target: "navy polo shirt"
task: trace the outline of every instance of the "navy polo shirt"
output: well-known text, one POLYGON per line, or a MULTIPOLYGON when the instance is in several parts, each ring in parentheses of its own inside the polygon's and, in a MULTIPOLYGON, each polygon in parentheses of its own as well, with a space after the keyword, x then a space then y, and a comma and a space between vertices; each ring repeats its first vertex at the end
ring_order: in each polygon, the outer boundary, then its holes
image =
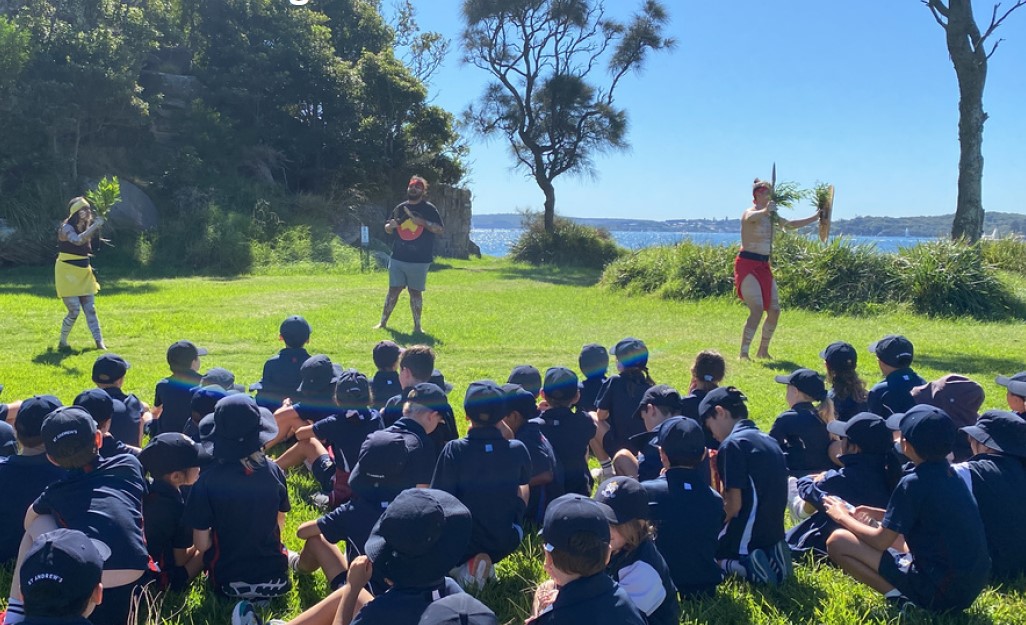
POLYGON ((639 468, 638 480, 643 481, 656 479, 660 474, 662 470, 662 463, 657 442, 657 434, 654 432, 644 432, 644 433, 632 436, 630 440, 632 444, 638 451, 637 457, 639 468))
POLYGON ((285 474, 276 464, 269 461, 253 470, 246 469, 239 461, 217 462, 203 469, 198 481, 192 487, 187 498, 183 523, 194 529, 212 531, 213 544, 204 554, 205 565, 210 572, 210 582, 224 593, 234 581, 255 584, 284 580, 283 592, 288 589, 287 554, 281 542, 277 513, 290 511, 285 474))
POLYGON ((357 461, 360 449, 365 439, 373 432, 383 428, 379 415, 374 411, 364 409, 362 410, 350 410, 343 413, 337 413, 322 419, 313 424, 313 433, 319 440, 332 448, 335 463, 345 471, 350 472, 357 461))
POLYGON ((0 458, 0 499, 3 503, 4 512, 0 516, 0 564, 13 563, 17 555, 24 530, 24 519, 29 506, 39 497, 46 487, 66 476, 67 472, 51 463, 45 454, 27 456, 19 455, 0 458))
POLYGON ((799 497, 816 507, 817 511, 787 531, 787 541, 793 552, 800 553, 810 551, 826 557, 826 540, 839 526, 826 515, 822 502, 825 496, 835 496, 855 506, 865 505, 878 508, 885 508, 891 494, 883 455, 860 453, 839 456, 844 467, 828 471, 817 481, 814 476, 806 476, 798 479, 797 486, 799 497))
POLYGON ((696 389, 686 396, 682 398, 682 405, 681 414, 693 419, 702 426, 705 437, 705 445, 707 449, 714 450, 718 449, 719 443, 705 425, 704 421, 700 416, 698 411, 702 400, 706 396, 709 391, 705 390, 696 389))
POLYGON ((578 385, 580 396, 576 406, 577 410, 590 412, 597 410, 597 398, 601 388, 607 379, 605 375, 583 379, 578 385))
POLYGON ((104 569, 148 570, 151 565, 144 538, 143 527, 142 500, 148 490, 139 461, 132 455, 122 454, 105 459, 99 458, 82 469, 68 471, 67 476, 46 488, 33 505, 35 513, 52 515, 60 526, 81 531, 107 545, 112 554, 104 563, 104 569))
POLYGON ((430 484, 433 476, 437 458, 437 450, 421 425, 411 418, 402 417, 395 424, 385 429, 402 434, 407 443, 409 453, 404 471, 408 477, 411 484, 430 484))
POLYGON ((350 625, 378 625, 384 623, 396 625, 416 625, 424 612, 431 603, 447 596, 464 592, 453 579, 445 577, 436 584, 425 587, 393 587, 363 606, 352 621, 350 625))
POLYGON ((601 572, 594 575, 576 579, 560 589, 554 603, 532 620, 532 625, 646 625, 645 619, 622 588, 617 585, 607 574, 601 572))
POLYGON ((656 547, 652 540, 646 539, 639 546, 629 553, 620 552, 613 554, 607 567, 607 572, 627 594, 638 609, 645 617, 648 625, 678 625, 680 617, 680 606, 677 595, 677 590, 673 583, 667 563, 656 547))
MULTIPOLYGON (((971 603, 987 583, 990 566, 984 527, 979 511, 970 491, 945 460, 920 463, 912 472, 901 479, 890 499, 882 523, 883 527, 904 535, 918 576, 932 585, 934 592, 930 608, 935 609, 965 608, 971 603)), ((881 566, 881 573, 888 582, 902 588, 902 579, 888 579, 887 568, 881 566)))
POLYGON ((992 577, 1001 580, 1011 580, 1026 572, 1026 534, 1023 530, 1022 521, 1026 516, 1026 470, 1021 459, 1003 454, 981 454, 964 463, 953 465, 955 472, 970 486, 985 528, 988 551, 992 561, 992 577))
POLYGON ((306 349, 301 347, 295 348, 286 347, 265 362, 260 383, 262 388, 256 393, 256 400, 259 405, 273 411, 281 407, 282 401, 286 398, 294 398, 297 393, 297 389, 302 379, 300 371, 301 366, 310 356, 306 349))
MULTIPOLYGON (((458 429, 453 412, 451 408, 439 412, 444 419, 429 436, 436 451, 442 449, 448 441, 458 439, 458 429)), ((389 427, 403 417, 403 406, 412 387, 402 390, 401 394, 390 398, 380 413, 384 427, 389 427)))
POLYGON ((314 395, 300 395, 297 401, 292 406, 300 418, 311 423, 315 423, 329 416, 337 413, 339 409, 334 402, 333 394, 330 391, 328 394, 320 396, 314 395))
POLYGON ((518 494, 518 487, 529 483, 531 475, 531 458, 526 446, 518 440, 506 440, 498 428, 491 426, 474 426, 468 432, 467 437, 448 442, 439 456, 430 487, 446 491, 460 500, 471 511, 473 522, 470 542, 463 556, 464 561, 479 553, 487 553, 494 563, 515 551, 524 536, 521 525, 525 504, 518 494))
POLYGON ((716 560, 717 538, 724 524, 723 500, 719 494, 709 486, 701 471, 693 468, 675 467, 669 469, 663 477, 641 483, 649 497, 649 508, 652 522, 657 528, 655 543, 668 565, 672 579, 681 596, 687 598, 700 594, 712 593, 723 577, 716 560))
POLYGON ((587 462, 589 444, 596 432, 596 425, 590 416, 585 413, 576 412, 569 408, 559 407, 546 410, 540 414, 542 434, 548 439, 555 453, 558 462, 564 469, 564 493, 575 493, 587 496, 591 496, 591 477, 587 462))
POLYGON ((109 432, 103 435, 101 446, 97 453, 103 458, 107 458, 121 454, 130 454, 135 455, 133 450, 120 441, 113 437, 109 432))
MULTIPOLYGON (((192 529, 182 522, 185 506, 182 494, 178 489, 161 479, 156 479, 149 484, 149 491, 143 501, 144 526, 147 550, 151 557, 161 570, 161 585, 166 588, 171 582, 171 570, 176 568, 174 549, 187 549, 193 545, 192 529)), ((188 578, 182 577, 183 581, 188 578)))
POLYGON ((629 446, 630 437, 645 431, 643 420, 635 418, 635 413, 649 385, 646 381, 626 378, 621 375, 612 375, 604 382, 596 399, 596 408, 608 411, 608 422, 611 428, 607 436, 609 444, 603 443, 607 452, 614 453, 619 449, 626 448, 637 451, 629 446))
POLYGON ((892 414, 905 412, 917 404, 911 395, 911 388, 927 383, 916 373, 910 368, 902 368, 892 372, 882 381, 873 386, 867 397, 868 411, 885 418, 892 414))
POLYGON ((81 616, 75 617, 59 618, 39 617, 25 616, 21 622, 27 625, 92 625, 91 621, 81 616))
POLYGON ((110 421, 109 433, 123 443, 136 447, 141 447, 141 429, 140 425, 144 409, 141 401, 133 394, 126 395, 122 390, 116 387, 110 387, 103 389, 113 400, 114 411, 110 421))
POLYGON ((846 422, 857 414, 868 410, 868 405, 867 401, 860 402, 849 396, 842 399, 837 398, 834 391, 830 390, 827 396, 833 401, 835 417, 841 421, 846 422))
POLYGON ((742 504, 738 515, 731 519, 720 536, 718 557, 735 559, 756 549, 768 549, 784 538, 783 518, 787 503, 787 467, 783 453, 775 440, 759 430, 752 420, 744 419, 738 421, 731 433, 721 444, 716 458, 717 468, 725 489, 740 489, 742 497, 742 504))
POLYGON ((543 420, 536 418, 525 422, 515 434, 516 439, 525 445, 530 455, 532 479, 546 472, 552 472, 552 479, 548 484, 532 486, 525 516, 525 522, 542 525, 545 510, 550 502, 563 494, 564 476, 562 467, 556 457, 554 449, 541 430, 543 420))
POLYGON ((191 417, 191 405, 192 389, 201 383, 202 375, 195 371, 190 370, 174 372, 171 376, 162 379, 156 384, 153 405, 157 407, 162 407, 160 418, 153 421, 150 430, 151 437, 166 432, 182 432, 186 423, 191 417))
POLYGON ((390 500, 381 501, 358 497, 353 497, 350 501, 336 508, 324 516, 317 519, 317 525, 323 536, 328 542, 335 543, 346 541, 346 558, 350 563, 353 558, 364 554, 365 545, 373 527, 389 504, 390 500))
POLYGON ((831 441, 830 434, 811 403, 801 402, 777 416, 768 434, 778 442, 785 455, 788 469, 791 474, 798 476, 830 469, 835 466, 830 460, 828 450, 831 441))
POLYGON ((398 372, 392 371, 379 371, 374 376, 370 384, 371 395, 373 403, 372 407, 379 410, 384 407, 388 399, 400 394, 401 388, 398 372))

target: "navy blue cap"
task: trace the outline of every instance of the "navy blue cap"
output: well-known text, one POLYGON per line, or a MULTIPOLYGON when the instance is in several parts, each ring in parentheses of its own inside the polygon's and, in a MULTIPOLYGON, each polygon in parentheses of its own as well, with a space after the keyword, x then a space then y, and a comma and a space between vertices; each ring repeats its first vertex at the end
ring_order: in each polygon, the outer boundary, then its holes
POLYGON ((200 383, 201 386, 218 386, 226 390, 231 390, 241 392, 245 391, 245 387, 236 383, 234 373, 226 368, 219 367, 215 367, 203 374, 200 383))
POLYGON ((309 339, 311 332, 311 328, 308 322, 302 316, 294 315, 288 317, 280 324, 279 333, 286 344, 296 346, 306 343, 309 339))
POLYGON ((644 406, 649 404, 670 409, 676 416, 682 408, 682 400, 678 391, 669 385, 661 384, 649 387, 644 393, 634 414, 635 417, 642 418, 642 410, 644 406))
POLYGON ((179 340, 172 344, 167 351, 167 362, 172 370, 185 370, 190 369, 193 362, 200 356, 206 355, 209 352, 204 348, 198 347, 190 341, 186 340, 179 340))
POLYGON ((101 425, 110 421, 114 413, 114 406, 113 399, 105 390, 98 388, 93 388, 82 392, 73 400, 73 405, 79 406, 85 409, 93 418, 97 425, 101 425))
POLYGON ((468 387, 465 396, 464 405, 465 413, 470 420, 477 424, 492 425, 496 424, 507 415, 506 394, 498 384, 491 380, 480 380, 471 383, 468 387))
POLYGON ((827 395, 824 378, 818 373, 810 369, 800 368, 787 375, 778 375, 774 377, 776 382, 793 386, 799 391, 816 401, 823 401, 827 395))
POLYGON ((167 432, 154 437, 141 451, 138 458, 143 467, 154 477, 160 477, 176 471, 182 471, 195 467, 203 467, 211 462, 212 456, 207 452, 205 447, 184 434, 176 432, 167 432))
POLYGON ((70 457, 96 447, 96 424, 92 417, 85 409, 73 406, 59 408, 48 415, 42 423, 41 433, 47 455, 57 460, 70 457))
POLYGON ((599 485, 594 496, 595 501, 608 506, 612 510, 616 525, 623 524, 638 519, 649 519, 648 495, 638 480, 625 476, 615 476, 606 480, 599 485))
POLYGON ((1017 395, 1022 397, 1026 397, 1026 371, 1022 371, 1011 376, 997 376, 995 382, 999 385, 1007 388, 1013 395, 1017 395))
POLYGON ((869 351, 875 354, 879 360, 890 366, 898 368, 907 367, 913 362, 914 352, 913 344, 905 337, 901 335, 889 335, 869 346, 869 351))
POLYGON ((375 575, 389 579, 398 586, 413 587, 424 587, 440 581, 460 560, 469 543, 473 523, 470 511, 455 497, 443 490, 412 488, 403 491, 391 502, 373 528, 365 546, 365 552, 374 565, 375 575))
POLYGON ((841 341, 830 343, 819 355, 826 363, 831 370, 838 371, 852 370, 856 368, 857 364, 857 351, 851 344, 841 341))
POLYGON ((430 603, 421 615, 418 625, 498 625, 498 619, 491 609, 470 594, 465 592, 452 594, 430 603))
POLYGON ((117 354, 109 353, 105 353, 97 358, 92 369, 92 382, 100 384, 111 384, 124 377, 127 371, 130 367, 130 364, 117 354))
POLYGON ((578 364, 582 373, 586 378, 599 377, 605 375, 608 369, 609 363, 609 353, 605 347, 596 343, 591 343, 583 346, 579 356, 578 364))
POLYGON ((296 391, 309 395, 325 394, 338 379, 341 372, 341 368, 333 364, 327 355, 320 354, 309 357, 300 367, 301 382, 296 391))
POLYGON ((5 421, 0 421, 0 457, 12 456, 18 453, 17 437, 13 426, 5 421))
POLYGON ((204 416, 213 413, 216 403, 230 394, 227 390, 220 386, 215 385, 205 386, 195 387, 191 391, 190 407, 191 411, 204 416))
POLYGON ((213 455, 217 458, 225 460, 239 460, 259 450, 276 436, 278 428, 272 414, 266 409, 258 406, 252 397, 241 393, 229 395, 218 401, 212 413, 203 418, 198 427, 204 441, 212 443, 213 455))
POLYGON ((411 451, 405 438, 401 433, 388 430, 379 430, 369 434, 362 444, 357 462, 353 468, 349 480, 350 487, 360 496, 369 500, 390 500, 403 490, 414 485, 403 482, 405 468, 411 451))
POLYGON ((678 416, 666 420, 657 428, 657 445, 671 458, 681 458, 694 459, 697 463, 705 452, 705 434, 698 422, 688 417, 678 416))
POLYGON ((627 337, 617 342, 611 351, 618 361, 625 367, 642 367, 647 365, 649 354, 648 349, 644 342, 639 339, 632 337, 627 337))
POLYGON ((450 408, 447 397, 444 391, 438 386, 429 382, 416 384, 407 394, 406 401, 418 404, 435 411, 442 411, 450 408))
POLYGON ((443 390, 447 394, 453 390, 454 384, 446 382, 444 375, 439 369, 434 369, 431 376, 427 381, 434 384, 443 390))
POLYGON ((862 452, 880 454, 889 452, 893 447, 893 437, 890 429, 884 419, 878 415, 868 412, 860 412, 853 416, 847 421, 835 420, 828 423, 827 428, 828 432, 847 439, 859 447, 862 452))
POLYGON ((608 543, 610 539, 610 524, 616 524, 616 515, 610 507, 587 497, 577 494, 566 494, 551 501, 545 512, 541 534, 544 541, 544 549, 550 552, 557 550, 572 555, 584 555, 574 553, 572 539, 575 534, 584 533, 591 534, 601 541, 608 543))
POLYGON ((535 396, 518 384, 507 383, 501 387, 506 395, 507 414, 513 411, 517 411, 526 421, 535 418, 539 413, 535 396))
POLYGON ((57 397, 52 395, 37 395, 23 401, 18 411, 15 423, 16 433, 23 439, 32 439, 41 436, 42 424, 48 415, 63 405, 57 397))
POLYGON ((61 528, 39 535, 26 553, 20 572, 20 582, 26 614, 48 613, 67 608, 69 601, 84 598, 100 584, 104 562, 110 555, 110 550, 104 543, 90 538, 78 530, 61 528))
POLYGON ((342 371, 335 384, 334 397, 339 407, 348 410, 355 410, 365 408, 371 403, 370 386, 367 376, 354 369, 350 368, 342 371))
POLYGON ((990 410, 982 414, 976 424, 961 428, 966 434, 995 451, 1022 458, 1026 457, 1026 421, 1014 412, 995 410, 990 410))
POLYGON ((730 407, 743 405, 747 398, 740 390, 732 386, 718 387, 708 392, 700 403, 698 413, 700 418, 706 418, 713 409, 718 406, 723 406, 729 410, 730 407))
POLYGON ((925 404, 918 404, 904 413, 896 413, 887 418, 887 426, 892 430, 900 431, 902 435, 915 449, 918 455, 924 459, 939 459, 951 452, 954 444, 956 429, 954 423, 948 414, 942 409, 925 404))
POLYGON ((565 367, 551 367, 545 372, 543 388, 546 397, 562 401, 571 400, 578 394, 578 377, 573 371, 565 367))
POLYGON ((522 365, 514 367, 508 378, 507 382, 517 384, 537 397, 542 389, 542 377, 540 371, 535 367, 531 365, 522 365))

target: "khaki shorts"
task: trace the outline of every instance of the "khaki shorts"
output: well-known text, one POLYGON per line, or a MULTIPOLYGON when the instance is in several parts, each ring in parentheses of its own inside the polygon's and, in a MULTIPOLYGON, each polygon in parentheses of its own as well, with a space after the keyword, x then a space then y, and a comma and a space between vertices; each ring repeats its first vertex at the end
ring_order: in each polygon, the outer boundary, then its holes
POLYGON ((430 263, 412 263, 390 259, 389 266, 389 284, 390 288, 400 288, 405 287, 411 290, 422 291, 426 290, 426 279, 430 263))

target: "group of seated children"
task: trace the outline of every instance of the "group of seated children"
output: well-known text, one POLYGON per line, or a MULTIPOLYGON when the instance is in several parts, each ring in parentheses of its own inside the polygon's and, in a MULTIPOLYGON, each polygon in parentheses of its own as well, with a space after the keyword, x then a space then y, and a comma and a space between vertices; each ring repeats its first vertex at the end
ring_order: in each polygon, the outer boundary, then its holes
POLYGON ((849 343, 835 342, 821 352, 827 376, 805 367, 781 376, 787 407, 764 434, 750 417, 742 390, 722 385, 726 365, 717 352, 703 351, 695 359, 687 395, 652 380, 645 342, 626 337, 608 352, 598 344, 584 345, 578 361, 583 380, 570 368, 517 366, 504 385, 486 379, 469 383, 462 406, 470 427, 462 438, 432 348, 381 342, 372 350, 377 372, 372 378, 305 351, 311 326, 295 315, 278 328, 286 347, 267 362, 252 398, 225 368, 199 374, 202 347, 178 340, 166 352, 172 375, 157 383, 153 409, 122 390, 129 363, 110 353, 95 360, 92 388, 66 406, 51 395, 0 406, 0 415, 14 430, 0 433, 0 490, 12 511, 0 525, 0 559, 17 564, 4 623, 33 621, 34 557, 41 549, 86 551, 97 540, 102 558, 89 551, 75 566, 100 565, 101 595, 90 572, 63 614, 102 625, 123 625, 144 586, 181 591, 204 570, 210 591, 237 601, 234 622, 260 622, 252 604, 283 595, 291 588, 291 574, 322 570, 333 592, 301 616, 302 623, 374 623, 426 613, 495 616, 461 592, 461 587, 487 585, 498 563, 519 548, 526 534, 541 528, 548 581, 537 589, 531 623, 677 623, 682 601, 711 596, 726 574, 773 586, 792 576, 792 559, 804 554, 827 559, 893 601, 942 612, 967 608, 990 579, 1008 579, 1026 572, 1026 537, 1014 523, 1026 513, 1026 501, 1006 495, 1026 486, 1026 372, 999 379, 1011 411, 978 412, 984 400, 980 385, 954 374, 928 384, 912 370, 913 345, 905 336, 889 335, 870 346, 884 379, 869 390, 856 373, 857 352, 849 343), (299 525, 300 551, 285 550, 281 534, 290 504, 285 472, 306 468, 316 480, 323 517, 299 525), (606 378, 610 351, 618 372, 606 378), (788 510, 796 524, 785 533, 788 510), (589 471, 589 453, 600 468, 589 471))

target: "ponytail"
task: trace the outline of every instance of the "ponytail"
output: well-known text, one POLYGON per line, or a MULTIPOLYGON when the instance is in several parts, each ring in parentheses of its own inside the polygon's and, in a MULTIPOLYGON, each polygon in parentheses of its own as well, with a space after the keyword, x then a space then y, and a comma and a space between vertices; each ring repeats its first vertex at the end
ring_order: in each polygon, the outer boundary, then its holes
POLYGON ((818 417, 825 426, 836 419, 835 415, 833 402, 828 395, 818 404, 816 408, 818 417))

